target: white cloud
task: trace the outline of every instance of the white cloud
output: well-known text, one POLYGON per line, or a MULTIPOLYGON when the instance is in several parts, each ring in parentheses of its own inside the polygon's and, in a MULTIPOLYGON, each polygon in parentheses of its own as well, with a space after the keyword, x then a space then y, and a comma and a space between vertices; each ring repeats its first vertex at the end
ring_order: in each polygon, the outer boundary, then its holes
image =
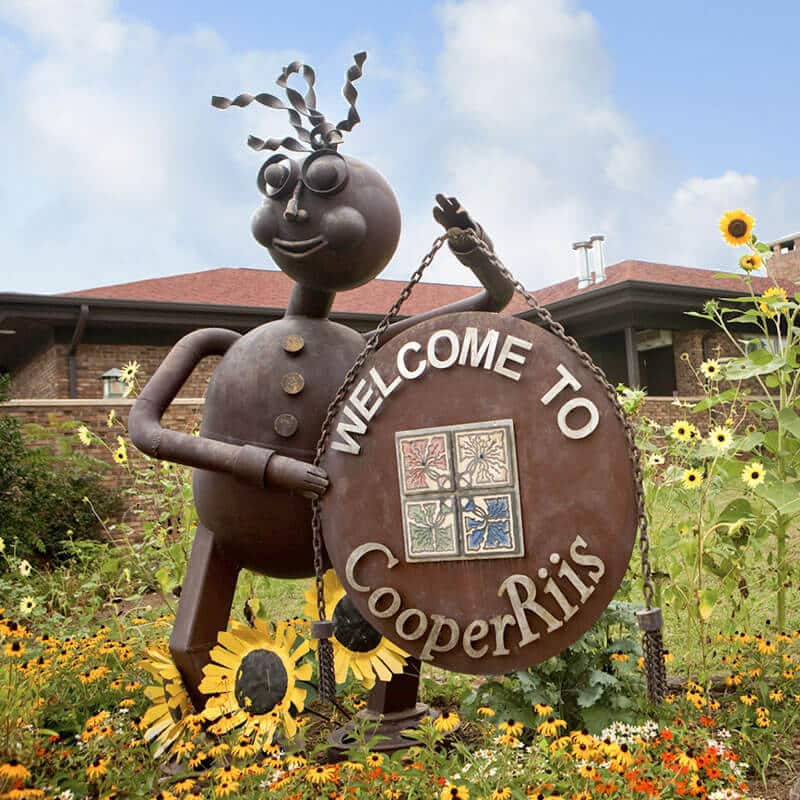
MULTIPOLYGON (((345 151, 373 163, 395 185, 404 214, 404 238, 386 277, 406 278, 440 230, 429 214, 436 191, 457 195, 487 230, 510 268, 534 289, 575 273, 571 242, 594 233, 607 233, 609 261, 637 258, 697 265, 732 262, 716 234, 717 217, 728 207, 745 205, 770 223, 759 231, 769 237, 800 227, 800 192, 795 182, 747 175, 732 169, 721 176, 687 176, 670 160, 669 150, 644 136, 613 100, 613 63, 601 40, 595 19, 570 0, 466 0, 439 8, 443 47, 435 60, 412 44, 372 43, 359 103, 364 122, 348 136, 345 151)), ((0 39, 0 102, 7 111, 0 119, 0 214, 0 256, 6 268, 1 289, 51 292, 221 266, 268 266, 268 256, 249 236, 249 217, 258 200, 253 181, 259 158, 243 146, 248 133, 275 135, 289 131, 281 114, 259 108, 220 113, 210 108, 209 95, 268 90, 281 65, 306 54, 292 50, 236 52, 213 30, 199 28, 168 35, 120 14, 112 0, 0 0, 0 20, 8 23, 12 36, 0 39)), ((338 93, 352 43, 347 40, 318 58, 320 107, 336 119, 344 107, 338 93)), ((431 270, 430 279, 472 283, 470 274, 445 252, 431 270)))

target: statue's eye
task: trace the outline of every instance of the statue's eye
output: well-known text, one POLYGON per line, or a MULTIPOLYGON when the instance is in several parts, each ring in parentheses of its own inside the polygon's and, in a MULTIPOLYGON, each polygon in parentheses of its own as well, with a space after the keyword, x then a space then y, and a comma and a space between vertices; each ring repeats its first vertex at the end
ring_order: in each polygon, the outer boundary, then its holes
POLYGON ((347 182, 348 174, 347 166, 343 157, 333 152, 327 151, 321 151, 308 157, 303 165, 302 176, 305 186, 312 192, 325 195, 332 194, 341 190, 347 182))
POLYGON ((285 192, 295 184, 298 171, 296 162, 284 155, 274 155, 263 164, 258 176, 258 186, 262 193, 269 197, 275 197, 285 192))

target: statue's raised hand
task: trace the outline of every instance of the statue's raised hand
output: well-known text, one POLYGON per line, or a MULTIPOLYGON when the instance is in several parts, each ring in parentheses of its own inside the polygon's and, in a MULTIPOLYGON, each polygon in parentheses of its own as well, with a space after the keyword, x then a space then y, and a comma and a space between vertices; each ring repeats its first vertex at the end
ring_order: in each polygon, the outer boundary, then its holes
POLYGON ((446 197, 441 194, 436 194, 436 201, 438 205, 433 208, 433 215, 436 221, 447 230, 454 228, 469 229, 476 230, 476 226, 469 214, 455 197, 446 197))

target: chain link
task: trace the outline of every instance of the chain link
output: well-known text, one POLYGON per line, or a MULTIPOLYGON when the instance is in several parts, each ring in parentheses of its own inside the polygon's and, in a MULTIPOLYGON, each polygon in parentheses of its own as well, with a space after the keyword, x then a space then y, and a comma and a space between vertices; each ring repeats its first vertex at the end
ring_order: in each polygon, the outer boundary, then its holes
MULTIPOLYGON (((395 302, 375 330, 364 348, 346 375, 343 382, 329 406, 320 434, 313 464, 319 466, 326 450, 332 424, 342 403, 359 374, 367 358, 380 345, 380 340, 443 245, 451 236, 468 237, 490 262, 514 287, 534 312, 542 327, 563 342, 590 372, 605 391, 625 434, 634 480, 643 586, 646 609, 650 612, 654 607, 655 591, 649 555, 650 550, 641 454, 635 441, 635 430, 625 414, 616 391, 590 357, 553 317, 509 270, 473 230, 453 229, 437 237, 395 302)), ((644 633, 644 649, 649 698, 653 702, 660 702, 666 694, 666 677, 661 629, 644 633)), ((320 504, 320 498, 315 498, 312 505, 313 513, 312 524, 317 607, 320 620, 326 620, 323 579, 324 564, 320 504)), ((319 654, 321 697, 329 702, 334 701, 335 687, 332 649, 327 638, 323 636, 320 640, 319 654)))

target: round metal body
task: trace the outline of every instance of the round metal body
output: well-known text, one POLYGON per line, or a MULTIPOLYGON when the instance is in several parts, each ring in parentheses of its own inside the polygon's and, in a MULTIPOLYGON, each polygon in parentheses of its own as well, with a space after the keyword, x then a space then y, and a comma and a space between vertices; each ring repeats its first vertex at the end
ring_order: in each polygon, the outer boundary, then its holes
MULTIPOLYGON (((275 450, 279 454, 311 462, 328 405, 364 344, 362 334, 327 319, 288 316, 252 330, 233 345, 213 372, 207 392, 200 436, 236 444, 251 444, 275 450), (299 382, 297 376, 302 376, 302 391, 290 392, 299 382)), ((225 553, 243 567, 275 577, 305 577, 313 575, 313 559, 310 500, 280 488, 250 486, 229 475, 203 470, 194 470, 194 495, 200 519, 212 532, 225 553)))
POLYGON ((498 674, 526 668, 565 649, 590 627, 613 597, 627 569, 636 529, 635 485, 625 432, 612 402, 587 367, 552 334, 516 318, 481 312, 442 316, 408 329, 371 356, 334 423, 323 463, 332 482, 322 504, 322 528, 329 557, 359 612, 380 632, 413 655, 441 667, 467 673, 498 674))

